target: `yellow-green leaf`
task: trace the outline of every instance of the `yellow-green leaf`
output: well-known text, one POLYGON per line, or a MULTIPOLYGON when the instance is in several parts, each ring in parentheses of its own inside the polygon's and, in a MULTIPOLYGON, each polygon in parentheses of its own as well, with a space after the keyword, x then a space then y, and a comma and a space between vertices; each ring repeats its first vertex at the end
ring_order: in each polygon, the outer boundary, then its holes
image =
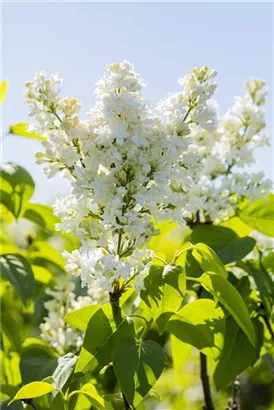
POLYGON ((144 281, 144 285, 145 289, 141 291, 140 296, 143 301, 144 301, 151 311, 152 315, 155 320, 160 334, 163 333, 170 318, 180 308, 186 287, 186 279, 181 267, 173 265, 168 265, 164 266, 152 266, 144 281))
POLYGON ((8 86, 8 80, 4 80, 4 81, 0 83, 0 102, 3 103, 6 97, 8 86))
POLYGON ((55 388, 55 387, 45 382, 33 382, 26 385, 21 388, 10 402, 9 404, 17 400, 22 400, 40 397, 49 393, 56 389, 55 388))
POLYGON ((55 216, 51 207, 45 205, 33 203, 29 203, 27 207, 23 216, 23 218, 27 219, 47 230, 54 232, 55 232, 55 224, 60 222, 60 219, 56 216, 55 216))
POLYGON ((247 224, 254 229, 269 237, 274 237, 274 195, 269 195, 268 199, 260 198, 253 202, 249 204, 249 205, 239 212, 239 217, 247 224))
POLYGON ((46 137, 35 133, 34 132, 30 132, 29 133, 28 128, 30 124, 26 123, 18 123, 16 124, 11 126, 10 129, 10 134, 12 134, 22 136, 28 138, 42 140, 46 140, 46 137))
POLYGON ((254 345, 255 341, 255 331, 252 323, 246 306, 241 296, 235 287, 228 281, 223 277, 215 273, 210 272, 206 272, 201 276, 199 280, 203 287, 215 297, 231 314, 240 327, 244 332, 252 344, 254 345))
POLYGON ((41 266, 31 265, 31 268, 33 272, 35 281, 39 282, 43 284, 47 284, 51 281, 52 277, 52 276, 51 272, 47 269, 41 266))
POLYGON ((225 278, 227 278, 227 272, 224 266, 218 256, 214 251, 213 249, 203 243, 197 243, 194 247, 192 253, 193 256, 205 273, 205 271, 211 271, 216 273, 225 278))
POLYGON ((13 214, 16 219, 19 219, 25 211, 29 201, 34 192, 35 184, 31 176, 27 170, 18 165, 14 163, 9 162, 2 165, 1 168, 1 203, 13 214))
POLYGON ((110 409, 111 407, 110 403, 107 403, 102 396, 100 396, 95 386, 90 383, 87 383, 79 390, 73 392, 70 397, 73 395, 78 394, 83 394, 90 402, 95 408, 99 410, 110 409))

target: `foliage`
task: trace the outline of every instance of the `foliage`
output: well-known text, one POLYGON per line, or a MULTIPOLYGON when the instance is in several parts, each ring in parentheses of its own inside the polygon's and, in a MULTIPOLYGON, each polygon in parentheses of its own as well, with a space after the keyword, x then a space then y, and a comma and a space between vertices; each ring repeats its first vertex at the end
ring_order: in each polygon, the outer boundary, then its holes
POLYGON ((11 133, 9 134, 19 135, 28 138, 36 139, 40 140, 44 140, 47 138, 45 137, 37 134, 33 132, 28 131, 29 124, 27 123, 18 123, 16 124, 11 126, 9 132, 11 133))

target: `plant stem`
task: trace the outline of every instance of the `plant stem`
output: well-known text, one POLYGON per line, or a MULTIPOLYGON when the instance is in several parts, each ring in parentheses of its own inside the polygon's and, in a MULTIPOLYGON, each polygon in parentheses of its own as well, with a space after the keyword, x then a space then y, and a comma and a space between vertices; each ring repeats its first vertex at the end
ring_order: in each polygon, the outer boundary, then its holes
POLYGON ((165 265, 169 264, 162 258, 156 255, 155 254, 154 258, 160 261, 165 265))
POLYGON ((204 409, 207 410, 214 410, 214 407, 211 395, 211 391, 210 387, 209 378, 207 371, 207 358, 201 351, 200 353, 200 375, 202 383, 203 388, 205 405, 204 409))
POLYGON ((200 282, 199 278, 192 277, 186 276, 186 280, 192 281, 200 283, 200 282))
POLYGON ((193 249, 193 245, 191 245, 178 252, 178 254, 175 254, 173 261, 174 264, 180 256, 185 252, 189 250, 193 249))
POLYGON ((119 307, 119 298, 117 301, 113 301, 109 302, 111 303, 112 312, 114 321, 117 327, 119 326, 123 319, 122 317, 120 305, 119 307))
POLYGON ((129 316, 132 317, 136 317, 144 320, 147 326, 148 323, 148 320, 144 317, 140 315, 137 315, 133 314, 129 316))
POLYGON ((269 320, 266 314, 262 314, 261 316, 263 319, 270 334, 273 341, 274 341, 274 332, 272 328, 269 320))
POLYGON ((120 256, 120 252, 122 237, 122 232, 119 232, 118 237, 117 250, 116 254, 120 256))
POLYGON ((183 123, 185 121, 193 108, 194 107, 189 107, 189 108, 185 115, 183 119, 183 123))
POLYGON ((140 339, 144 340, 145 336, 146 336, 149 329, 153 321, 153 318, 151 318, 147 323, 145 327, 144 327, 140 336, 140 339))

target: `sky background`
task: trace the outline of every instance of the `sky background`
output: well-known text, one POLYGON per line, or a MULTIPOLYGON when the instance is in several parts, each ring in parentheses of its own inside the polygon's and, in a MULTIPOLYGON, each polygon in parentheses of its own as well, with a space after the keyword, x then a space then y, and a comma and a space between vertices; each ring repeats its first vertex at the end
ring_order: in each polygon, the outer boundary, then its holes
MULTIPOLYGON (((2 75, 9 80, 8 95, 3 107, 3 117, 2 132, 6 133, 11 125, 18 122, 29 122, 28 109, 23 103, 22 94, 25 81, 32 79, 35 72, 44 70, 49 73, 59 73, 64 79, 63 94, 78 98, 84 104, 84 113, 94 104, 94 83, 101 77, 105 64, 125 59, 131 61, 148 85, 145 90, 145 98, 155 103, 168 92, 178 90, 177 79, 192 70, 194 66, 205 65, 218 69, 218 92, 216 96, 220 107, 220 113, 224 113, 232 104, 234 96, 243 94, 243 83, 251 76, 266 79, 270 91, 266 109, 267 133, 273 136, 273 3, 231 3, 202 2, 162 3, 19 3, 2 3, 2 38, 2 75)), ((68 186, 60 177, 48 181, 43 175, 42 166, 35 165, 33 154, 41 148, 41 142, 7 135, 3 140, 2 162, 13 161, 26 168, 36 181, 35 202, 51 203, 54 197, 68 192, 68 186)), ((271 146, 257 152, 257 164, 252 167, 252 171, 264 170, 268 177, 273 178, 273 151, 271 146)))

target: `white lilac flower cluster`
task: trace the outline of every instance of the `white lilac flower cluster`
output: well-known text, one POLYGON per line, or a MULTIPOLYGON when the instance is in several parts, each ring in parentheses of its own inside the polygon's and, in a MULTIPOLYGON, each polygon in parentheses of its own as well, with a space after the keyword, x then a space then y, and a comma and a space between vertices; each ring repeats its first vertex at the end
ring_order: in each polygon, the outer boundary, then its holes
POLYGON ((61 81, 57 75, 47 78, 44 73, 37 74, 32 82, 26 84, 25 100, 31 106, 31 113, 36 119, 36 125, 31 129, 48 137, 44 144, 45 151, 36 155, 37 163, 46 163, 46 173, 50 178, 60 171, 71 180, 71 194, 56 201, 53 209, 62 222, 57 227, 65 232, 73 232, 81 238, 82 246, 70 254, 66 253, 67 271, 81 278, 83 284, 90 287, 94 285, 111 292, 115 284, 132 282, 137 287, 143 287, 143 279, 148 271, 154 253, 144 247, 152 236, 158 233, 154 226, 154 222, 169 220, 185 223, 185 218, 190 218, 193 210, 185 195, 193 185, 195 173, 200 169, 197 155, 191 151, 190 124, 209 130, 214 127, 215 113, 211 108, 210 99, 216 88, 213 78, 217 74, 208 68, 196 69, 182 80, 183 91, 176 96, 177 109, 174 117, 172 102, 164 110, 164 116, 171 119, 167 122, 155 115, 141 94, 143 82, 130 63, 125 61, 106 66, 105 72, 96 89, 97 101, 83 122, 78 116, 80 106, 77 100, 61 97, 58 86, 61 81))
POLYGON ((47 288, 46 293, 52 298, 44 303, 44 307, 48 311, 47 315, 44 319, 44 322, 40 324, 41 338, 54 348, 58 353, 62 355, 73 350, 75 352, 79 351, 83 341, 81 332, 67 324, 64 319, 69 312, 94 304, 107 302, 106 293, 93 286, 92 291, 89 291, 87 296, 79 296, 77 299, 74 291, 75 287, 74 283, 66 280, 60 280, 53 290, 47 288))
POLYGON ((270 237, 267 236, 257 231, 253 231, 248 235, 252 237, 256 240, 256 245, 252 251, 252 252, 247 255, 245 259, 260 259, 260 253, 265 254, 274 252, 274 238, 270 237))
MULTIPOLYGON (((196 207, 200 220, 219 221, 232 216, 240 201, 246 198, 252 201, 268 193, 271 188, 271 181, 264 179, 264 173, 252 173, 246 172, 246 167, 254 162, 254 149, 268 145, 268 139, 264 132, 265 124, 263 106, 266 94, 264 80, 252 79, 245 84, 245 95, 241 97, 236 97, 234 106, 222 117, 218 117, 213 123, 218 125, 214 128, 208 118, 217 118, 217 105, 208 100, 207 107, 198 111, 204 121, 202 128, 190 121, 190 132, 192 143, 189 148, 197 153, 201 161, 201 174, 197 173, 193 176, 195 183, 188 192, 188 201, 192 207, 196 207)), ((175 93, 162 102, 159 107, 163 115, 166 111, 167 106, 170 114, 167 123, 167 127, 174 126, 180 93, 175 93)))
POLYGON ((67 271, 82 278, 82 283, 90 288, 94 286, 109 292, 130 283, 137 287, 143 287, 143 279, 147 273, 154 255, 145 247, 151 236, 159 234, 154 225, 159 221, 170 220, 183 224, 196 218, 215 221, 231 216, 240 200, 246 197, 252 200, 265 193, 271 187, 267 181, 262 181, 262 175, 234 172, 234 167, 242 167, 252 162, 254 149, 268 142, 262 132, 265 125, 262 107, 265 99, 264 83, 258 79, 246 83, 246 96, 237 98, 235 104, 222 119, 217 116, 217 104, 211 99, 216 89, 216 71, 205 67, 195 69, 179 81, 182 91, 168 95, 153 111, 142 95, 143 81, 130 63, 125 61, 106 66, 105 71, 95 90, 97 101, 84 120, 79 118, 80 104, 76 99, 62 97, 58 88, 61 81, 57 75, 48 77, 43 72, 36 75, 33 81, 26 84, 25 100, 31 106, 31 113, 37 120, 32 130, 47 136, 47 140, 43 143, 45 150, 36 154, 37 163, 46 163, 46 173, 50 178, 60 171, 71 180, 71 193, 66 197, 58 199, 54 206, 55 213, 61 220, 58 228, 65 232, 72 232, 80 237, 82 245, 79 249, 64 255, 67 261, 67 271))

